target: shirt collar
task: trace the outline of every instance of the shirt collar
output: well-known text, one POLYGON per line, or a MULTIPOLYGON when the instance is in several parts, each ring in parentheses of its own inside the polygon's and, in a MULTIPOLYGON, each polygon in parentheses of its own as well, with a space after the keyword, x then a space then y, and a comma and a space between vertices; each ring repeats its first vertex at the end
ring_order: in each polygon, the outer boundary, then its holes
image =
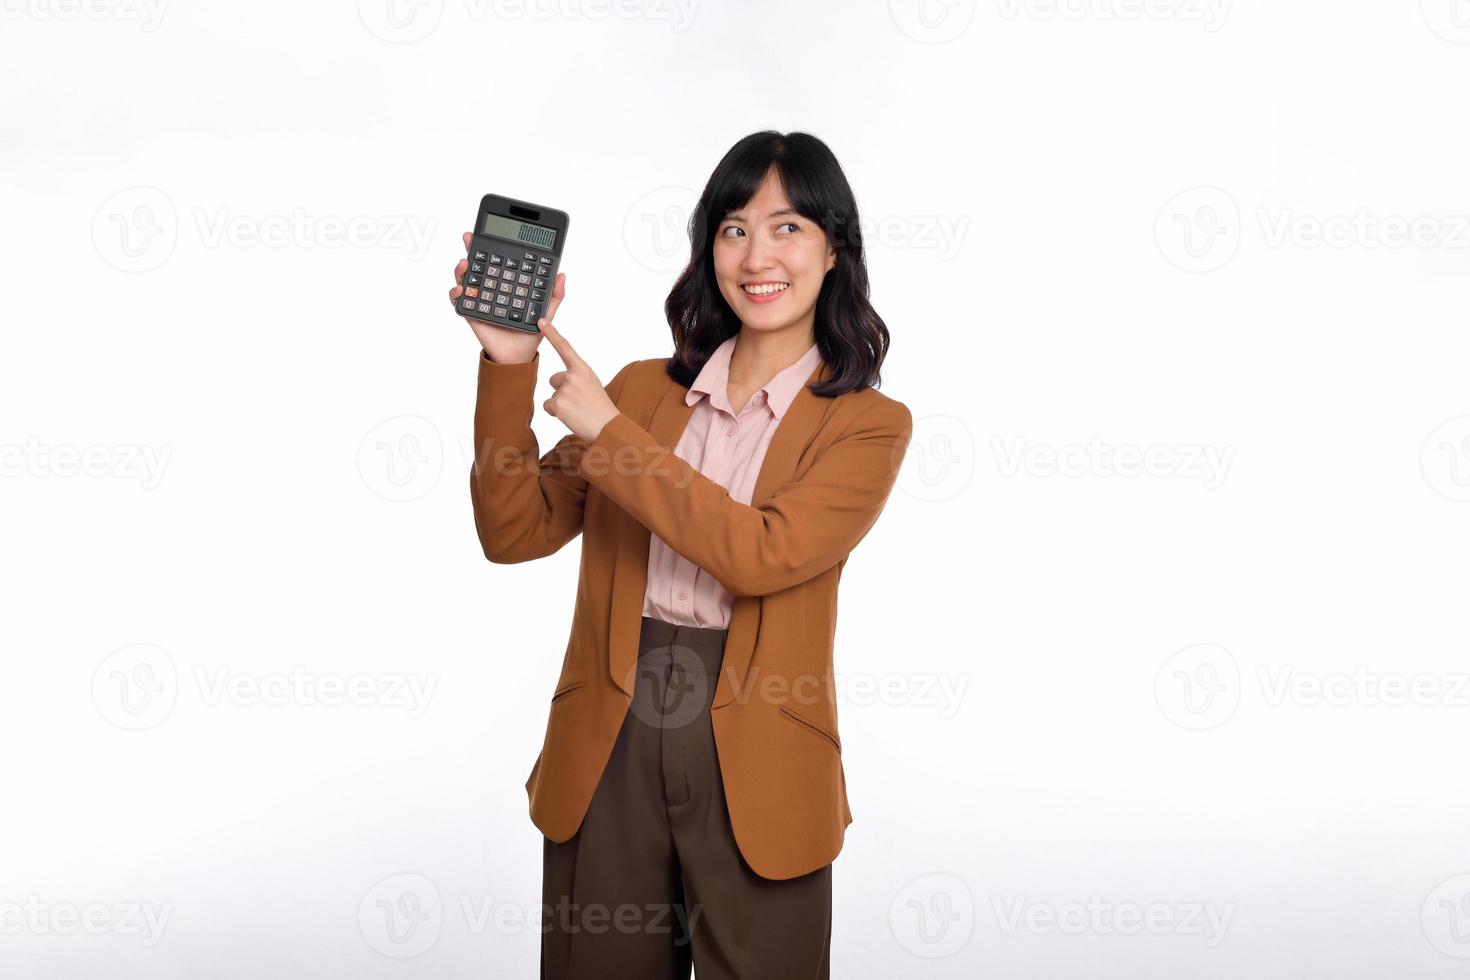
MULTIPOLYGON (((693 405, 703 396, 708 396, 713 406, 733 415, 734 411, 729 404, 727 391, 730 361, 738 335, 732 335, 719 345, 703 366, 686 393, 686 404, 693 405)), ((767 406, 778 420, 783 417, 793 400, 823 359, 815 341, 797 361, 777 374, 758 391, 764 392, 767 406)))

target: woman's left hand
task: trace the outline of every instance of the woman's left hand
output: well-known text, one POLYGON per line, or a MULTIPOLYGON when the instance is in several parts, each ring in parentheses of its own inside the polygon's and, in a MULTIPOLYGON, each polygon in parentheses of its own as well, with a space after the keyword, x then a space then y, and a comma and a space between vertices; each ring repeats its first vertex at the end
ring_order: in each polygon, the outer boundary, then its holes
POLYGON ((546 411, 564 423, 573 434, 590 443, 599 435, 604 425, 620 412, 591 368, 575 351, 570 344, 544 316, 536 324, 564 362, 566 370, 553 373, 548 380, 556 392, 542 404, 546 411))

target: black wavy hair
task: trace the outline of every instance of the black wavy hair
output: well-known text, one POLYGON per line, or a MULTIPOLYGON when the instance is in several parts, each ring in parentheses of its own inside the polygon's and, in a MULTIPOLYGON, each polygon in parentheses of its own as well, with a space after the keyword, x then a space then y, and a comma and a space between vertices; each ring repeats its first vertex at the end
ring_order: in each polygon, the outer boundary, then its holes
POLYGON ((814 394, 831 397, 877 384, 889 344, 889 330, 871 304, 855 197, 839 164, 828 146, 810 133, 766 130, 744 137, 723 156, 710 177, 689 220, 690 258, 664 303, 676 350, 665 365, 668 375, 687 388, 716 348, 740 330, 740 320, 718 289, 712 255, 715 235, 726 215, 747 205, 773 166, 795 211, 821 226, 836 253, 836 263, 824 276, 815 307, 814 340, 831 373, 826 380, 809 386, 814 394))

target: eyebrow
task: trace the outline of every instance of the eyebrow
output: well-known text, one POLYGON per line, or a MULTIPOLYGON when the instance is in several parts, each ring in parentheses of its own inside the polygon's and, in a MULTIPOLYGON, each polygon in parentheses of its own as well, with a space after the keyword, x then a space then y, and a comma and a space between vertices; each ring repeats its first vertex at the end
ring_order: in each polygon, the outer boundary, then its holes
MULTIPOLYGON (((768 217, 774 217, 788 215, 793 215, 800 216, 797 210, 789 208, 773 211, 768 217)), ((734 220, 743 221, 744 219, 738 216, 743 212, 743 208, 742 211, 733 211, 726 214, 724 220, 734 220)))

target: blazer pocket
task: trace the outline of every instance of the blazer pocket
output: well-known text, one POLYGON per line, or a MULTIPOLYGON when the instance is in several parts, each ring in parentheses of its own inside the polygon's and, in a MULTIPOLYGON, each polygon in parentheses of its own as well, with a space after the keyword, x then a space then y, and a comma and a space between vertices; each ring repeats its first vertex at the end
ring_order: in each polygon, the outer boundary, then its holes
POLYGON ((568 696, 575 693, 580 690, 585 686, 586 681, 574 681, 556 690, 553 695, 550 703, 554 705, 559 701, 568 696))
POLYGON ((817 724, 792 710, 785 705, 777 706, 781 714, 816 735, 820 736, 832 745, 840 755, 841 749, 840 742, 835 733, 830 732, 824 727, 817 724))

